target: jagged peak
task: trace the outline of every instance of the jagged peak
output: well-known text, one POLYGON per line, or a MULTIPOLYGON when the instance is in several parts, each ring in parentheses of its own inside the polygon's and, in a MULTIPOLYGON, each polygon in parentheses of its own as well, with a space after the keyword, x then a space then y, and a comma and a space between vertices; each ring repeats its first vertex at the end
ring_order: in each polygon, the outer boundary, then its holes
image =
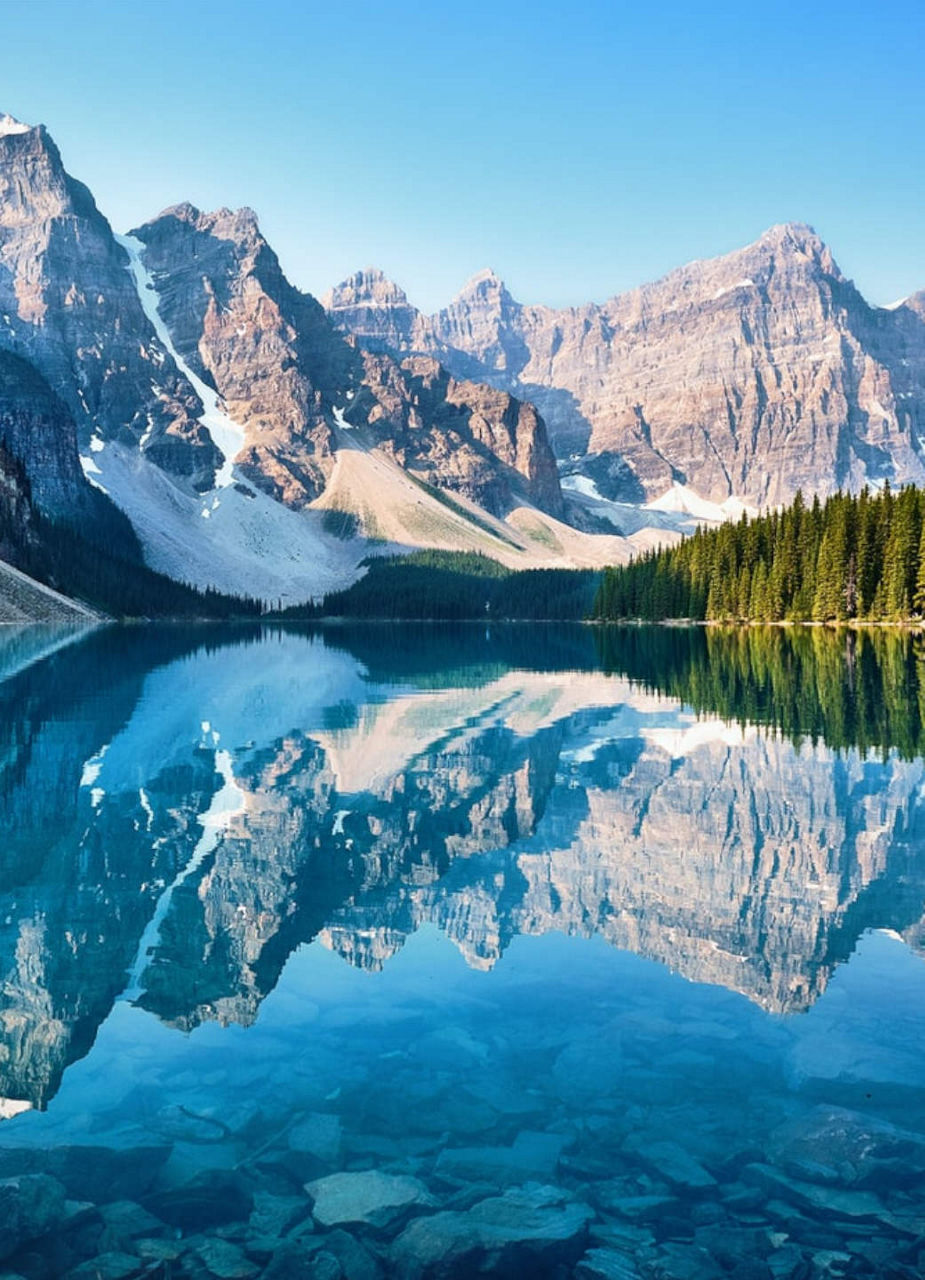
POLYGON ((322 299, 323 306, 330 309, 360 306, 409 306, 409 300, 403 289, 377 266, 368 266, 355 272, 328 291, 322 299))
POLYGON ((821 240, 813 226, 808 223, 797 221, 788 221, 782 223, 774 224, 761 234, 758 239, 760 243, 764 241, 779 243, 788 241, 795 242, 804 241, 808 239, 821 240))
POLYGON ((469 279, 451 301, 450 306, 476 298, 481 301, 490 300, 500 306, 514 302, 504 282, 492 268, 483 268, 469 279))
POLYGON ((171 217, 184 222, 195 223, 202 217, 202 211, 192 203, 184 201, 167 207, 160 212, 152 222, 171 217))
POLYGON ((458 298, 479 291, 485 292, 497 290, 506 292, 504 282, 492 268, 486 267, 477 272, 469 278, 457 295, 458 298))
POLYGON ((22 122, 11 115, 4 113, 0 113, 0 137, 25 134, 33 131, 37 127, 22 122))

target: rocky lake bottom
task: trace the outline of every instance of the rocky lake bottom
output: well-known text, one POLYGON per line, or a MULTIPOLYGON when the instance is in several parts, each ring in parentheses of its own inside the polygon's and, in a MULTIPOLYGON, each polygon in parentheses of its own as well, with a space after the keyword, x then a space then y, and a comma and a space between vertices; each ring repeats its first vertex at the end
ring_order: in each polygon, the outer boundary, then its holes
POLYGON ((794 1280, 925 1276, 925 822, 925 768, 916 752, 870 751, 797 741, 700 713, 602 664, 527 663, 487 636, 474 666, 409 660, 405 644, 384 673, 365 651, 290 633, 141 640, 110 632, 56 645, 0 682, 6 692, 0 906, 0 1279, 177 1280, 580 1277, 584 1280, 794 1280), (124 679, 89 680, 102 666, 124 679))

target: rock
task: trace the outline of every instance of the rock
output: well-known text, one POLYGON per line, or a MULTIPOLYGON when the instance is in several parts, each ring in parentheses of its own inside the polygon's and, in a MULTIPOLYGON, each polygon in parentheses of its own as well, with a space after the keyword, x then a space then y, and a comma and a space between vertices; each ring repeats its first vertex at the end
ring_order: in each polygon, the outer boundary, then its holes
POLYGON ((885 1121, 843 1108, 822 1105, 782 1125, 772 1133, 769 1149, 776 1163, 784 1164, 791 1175, 804 1180, 830 1183, 839 1181, 849 1186, 913 1186, 925 1180, 925 1136, 899 1128, 885 1121))
POLYGON ((703 1191, 716 1186, 716 1181, 709 1172, 682 1147, 673 1141, 662 1141, 653 1143, 633 1145, 627 1144, 630 1150, 635 1150, 643 1162, 674 1187, 685 1192, 703 1191))
MULTIPOLYGON (((341 1280, 345 1275, 337 1256, 322 1248, 308 1252, 302 1245, 292 1242, 287 1242, 279 1248, 262 1274, 262 1280, 341 1280)), ((346 1280, 352 1280, 352 1277, 346 1276, 346 1280)))
POLYGON ((228 1241, 217 1238, 211 1238, 198 1243, 191 1252, 204 1266, 209 1276, 217 1280, 250 1280, 258 1274, 260 1268, 252 1262, 239 1247, 228 1241))
POLYGON ((133 1248, 142 1259, 151 1262, 173 1262, 182 1255, 184 1244, 176 1239, 152 1238, 138 1238, 133 1243, 133 1248))
POLYGON ((307 1156, 318 1165, 335 1165, 340 1158, 342 1143, 342 1126, 339 1116, 323 1113, 312 1113, 291 1129, 287 1139, 289 1150, 299 1158, 307 1156))
POLYGON ((80 1265, 68 1272, 68 1280, 131 1280, 135 1277, 141 1276, 147 1265, 139 1256, 117 1251, 110 1251, 99 1254, 91 1260, 80 1265))
POLYGON ((141 1236, 149 1236, 164 1231, 164 1223, 135 1202, 124 1200, 100 1206, 99 1213, 105 1225, 121 1238, 128 1240, 141 1236))
POLYGON ((567 1140, 562 1135, 528 1131, 522 1131, 517 1137, 512 1147, 490 1147, 448 1148, 441 1152, 435 1166, 435 1175, 464 1181, 481 1182, 501 1187, 533 1180, 549 1180, 554 1176, 560 1153, 567 1140))
POLYGON ((793 1280, 800 1272, 803 1267, 804 1258, 802 1249, 796 1244, 788 1243, 770 1253, 766 1260, 768 1268, 774 1280, 793 1280))
POLYGON ((338 1260, 343 1274, 349 1280, 383 1280, 383 1269, 377 1258, 357 1240, 345 1231, 337 1229, 325 1234, 321 1241, 324 1251, 338 1260))
POLYGON ((650 1265, 650 1275, 656 1280, 720 1280, 725 1274, 720 1265, 713 1260, 706 1251, 694 1245, 668 1243, 661 1246, 658 1256, 650 1265))
POLYGON ((339 1172, 306 1184, 306 1190, 314 1201, 312 1212, 316 1221, 327 1227, 348 1224, 363 1224, 384 1230, 415 1209, 432 1207, 435 1203, 422 1182, 412 1177, 386 1174, 375 1170, 358 1172, 339 1172))
POLYGON ((57 1226, 64 1213, 65 1205, 65 1193, 60 1181, 43 1174, 29 1174, 0 1181, 0 1260, 10 1257, 24 1245, 38 1239, 57 1226))
POLYGON ((310 1210, 309 1200, 301 1197, 272 1195, 266 1192, 256 1192, 254 1196, 253 1207, 249 1222, 250 1229, 256 1237, 281 1238, 293 1227, 308 1217, 310 1210))
POLYGON ((120 1199, 139 1200, 152 1185, 170 1154, 171 1147, 163 1145, 144 1145, 124 1149, 92 1145, 73 1145, 47 1149, 33 1148, 7 1148, 0 1150, 0 1177, 44 1172, 60 1181, 70 1196, 100 1204, 120 1199))
POLYGON ((597 1195, 602 1206, 609 1211, 632 1221, 653 1221, 665 1216, 678 1207, 679 1201, 675 1197, 655 1194, 628 1196, 624 1193, 609 1194, 605 1189, 599 1189, 597 1195))
POLYGON ((743 1178, 770 1195, 780 1196, 803 1210, 828 1217, 856 1219, 862 1221, 874 1221, 883 1216, 886 1210, 879 1198, 869 1192, 844 1190, 796 1180, 768 1165, 752 1164, 743 1169, 743 1178))
POLYGON ((248 1220, 253 1208, 253 1194, 246 1180, 238 1174, 217 1170, 209 1170, 198 1175, 183 1186, 154 1194, 145 1200, 145 1207, 157 1218, 183 1230, 200 1230, 224 1223, 248 1220))
POLYGON ((763 1260, 773 1250, 767 1230, 759 1228, 748 1228, 725 1223, 699 1227, 695 1232, 695 1243, 706 1251, 726 1269, 731 1270, 744 1259, 763 1260))
POLYGON ((639 1280, 640 1273, 632 1256, 609 1249, 594 1248, 587 1251, 576 1266, 574 1273, 576 1280, 639 1280))
POLYGON ((591 1040, 571 1043, 561 1050, 553 1066, 553 1081, 557 1096, 568 1104, 581 1107, 598 1102, 616 1088, 621 1078, 621 1040, 618 1033, 611 1032, 591 1040))
POLYGON ((557 1265, 568 1266, 575 1263, 583 1251, 587 1237, 587 1227, 594 1214, 590 1206, 570 1200, 557 1188, 536 1186, 513 1190, 477 1203, 468 1213, 442 1212, 413 1220, 395 1241, 391 1253, 392 1268, 403 1277, 460 1277, 483 1273, 532 1275, 557 1265))

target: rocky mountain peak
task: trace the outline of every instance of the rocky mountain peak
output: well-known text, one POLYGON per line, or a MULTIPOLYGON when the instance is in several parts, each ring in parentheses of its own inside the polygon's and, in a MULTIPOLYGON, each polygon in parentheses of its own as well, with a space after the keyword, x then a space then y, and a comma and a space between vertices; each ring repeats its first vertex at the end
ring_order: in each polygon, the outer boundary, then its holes
POLYGON ((375 266, 369 266, 356 272, 327 292, 322 299, 322 305, 331 311, 367 305, 381 307, 410 307, 408 298, 403 289, 375 266))
POLYGON ((749 249, 774 256, 781 255, 821 270, 824 274, 843 279, 828 245, 809 224, 798 222, 789 222, 769 227, 749 249))
POLYGON ((332 320, 340 329, 355 336, 366 347, 373 352, 413 350, 427 344, 418 331, 422 321, 420 314, 410 303, 405 292, 379 269, 371 266, 358 271, 327 292, 322 301, 332 320))
POLYGON ((492 268, 483 268, 471 277, 457 294, 450 305, 464 300, 477 299, 481 301, 495 300, 499 302, 513 300, 503 281, 492 268))
POLYGON ((19 135, 28 133, 35 127, 19 121, 11 115, 0 112, 0 137, 19 135))

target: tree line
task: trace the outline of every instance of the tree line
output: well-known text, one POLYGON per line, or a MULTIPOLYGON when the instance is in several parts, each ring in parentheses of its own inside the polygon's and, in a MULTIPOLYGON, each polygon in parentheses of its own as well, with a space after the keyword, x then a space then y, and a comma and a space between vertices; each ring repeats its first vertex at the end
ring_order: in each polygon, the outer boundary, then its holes
POLYGON ((456 621, 477 620, 578 620, 588 617, 600 577, 597 571, 575 570, 511 570, 482 553, 424 550, 397 557, 372 557, 367 563, 367 573, 349 588, 329 594, 318 604, 296 606, 275 616, 285 619, 329 618, 456 621))
POLYGON ((604 571, 591 614, 598 620, 637 619, 654 621, 673 618, 738 622, 823 621, 899 622, 925 619, 925 492, 911 485, 894 492, 887 483, 881 491, 862 490, 859 494, 838 493, 821 503, 817 496, 808 504, 799 491, 790 506, 709 529, 698 528, 690 538, 673 547, 651 551, 627 564, 604 571))

